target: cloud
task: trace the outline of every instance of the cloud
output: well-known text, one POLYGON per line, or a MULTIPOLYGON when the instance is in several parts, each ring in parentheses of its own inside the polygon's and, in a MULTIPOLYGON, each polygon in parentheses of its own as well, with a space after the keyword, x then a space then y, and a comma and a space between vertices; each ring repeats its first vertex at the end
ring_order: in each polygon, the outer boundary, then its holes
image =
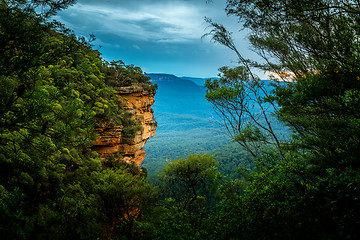
MULTIPOLYGON (((206 4, 206 0, 78 0, 75 5, 59 13, 55 18, 71 29, 78 35, 88 36, 93 33, 98 39, 93 43, 97 49, 101 45, 102 57, 107 60, 120 59, 141 67, 148 72, 165 72, 190 76, 205 76, 216 75, 217 70, 220 66, 232 64, 236 56, 224 46, 212 43, 206 38, 201 40, 201 36, 209 30, 204 20, 205 16, 212 18, 215 22, 224 23, 234 34, 238 34, 237 30, 239 26, 236 18, 228 18, 224 11, 226 0, 215 0, 210 4, 206 4)), ((240 41, 239 50, 244 51, 247 47, 240 41)), ((240 36, 237 40, 242 39, 242 34, 240 36)))
POLYGON ((204 32, 204 26, 203 17, 207 14, 204 10, 205 0, 200 8, 197 1, 153 1, 144 0, 138 1, 79 1, 79 3, 60 14, 61 22, 69 22, 73 26, 77 26, 81 27, 81 31, 89 31, 93 33, 112 34, 124 38, 156 42, 187 42, 200 39, 204 32))

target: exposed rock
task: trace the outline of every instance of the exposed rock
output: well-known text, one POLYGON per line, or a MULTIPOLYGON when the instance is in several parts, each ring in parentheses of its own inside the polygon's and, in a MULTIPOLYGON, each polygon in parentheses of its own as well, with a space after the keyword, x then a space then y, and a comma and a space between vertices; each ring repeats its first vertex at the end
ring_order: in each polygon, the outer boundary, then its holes
POLYGON ((93 150, 97 151, 102 159, 109 155, 118 153, 122 156, 124 161, 129 162, 134 162, 140 166, 145 157, 146 153, 143 148, 149 138, 155 136, 157 125, 151 107, 155 101, 154 99, 155 91, 150 89, 150 84, 134 84, 130 86, 117 88, 119 99, 124 105, 125 110, 131 113, 133 118, 141 125, 141 130, 137 131, 133 139, 125 139, 122 135, 123 126, 116 125, 112 122, 105 123, 98 125, 96 129, 100 136, 93 142, 93 150))

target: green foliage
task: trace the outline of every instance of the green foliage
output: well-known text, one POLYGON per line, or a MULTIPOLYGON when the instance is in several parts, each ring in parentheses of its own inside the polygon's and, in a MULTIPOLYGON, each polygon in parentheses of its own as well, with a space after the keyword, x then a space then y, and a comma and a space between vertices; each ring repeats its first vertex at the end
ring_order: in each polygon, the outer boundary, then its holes
POLYGON ((307 77, 298 79, 297 83, 277 89, 275 98, 282 107, 279 114, 280 119, 291 124, 296 127, 294 133, 300 147, 312 151, 314 154, 313 164, 318 165, 322 170, 331 167, 341 168, 350 167, 359 168, 358 161, 359 138, 360 134, 358 124, 359 120, 358 101, 358 97, 352 94, 359 91, 360 87, 358 77, 360 74, 357 69, 346 67, 340 67, 336 69, 332 68, 323 70, 318 73, 307 77))
POLYGON ((201 154, 191 155, 187 158, 178 159, 168 163, 163 169, 159 176, 160 182, 160 190, 163 200, 161 207, 157 209, 158 218, 153 219, 153 223, 158 227, 154 234, 154 239, 205 239, 208 235, 207 231, 210 220, 210 214, 214 209, 215 194, 218 185, 221 181, 221 175, 216 171, 217 163, 211 155, 201 154))
POLYGON ((0 219, 1 223, 0 231, 2 235, 7 237, 7 239, 26 239, 26 234, 30 227, 27 222, 27 218, 24 216, 22 208, 24 204, 23 200, 24 196, 17 187, 13 192, 8 192, 4 187, 0 185, 0 219))
POLYGON ((35 10, 37 11, 36 16, 40 18, 48 18, 54 15, 59 11, 63 10, 72 5, 75 4, 76 0, 6 0, 5 2, 11 7, 15 7, 20 9, 26 12, 30 12, 34 13, 34 9, 35 10))
POLYGON ((239 98, 245 99, 246 95, 246 88, 245 83, 247 83, 249 78, 249 74, 244 68, 240 66, 235 68, 230 68, 226 66, 219 69, 219 71, 223 74, 221 78, 212 80, 210 79, 206 80, 205 85, 207 89, 206 98, 210 101, 222 100, 233 101, 239 98))
POLYGON ((230 15, 235 15, 243 22, 245 27, 251 30, 250 39, 252 45, 258 54, 266 60, 264 64, 254 64, 265 70, 277 73, 279 78, 284 73, 291 71, 296 77, 318 70, 332 62, 336 62, 341 65, 359 66, 357 53, 359 45, 357 40, 359 33, 358 25, 359 3, 355 1, 322 0, 318 1, 283 1, 240 0, 236 1, 228 1, 226 12, 230 15))
MULTIPOLYGON (((150 78, 144 75, 143 71, 138 67, 133 66, 135 65, 127 65, 122 61, 113 61, 109 63, 106 62, 106 64, 107 68, 105 69, 106 83, 111 86, 116 87, 128 86, 134 83, 149 83, 150 78)), ((155 90, 155 86, 151 84, 149 84, 149 89, 154 90, 155 90)))
POLYGON ((217 170, 224 176, 226 176, 232 179, 236 179, 241 177, 237 170, 240 169, 254 169, 255 165, 253 157, 249 153, 244 150, 236 143, 230 143, 214 150, 211 153, 219 163, 217 170))
MULTIPOLYGON (((244 68, 250 71, 250 67, 257 67, 276 74, 278 79, 292 81, 274 84, 273 93, 264 95, 255 102, 261 107, 271 103, 277 108, 276 117, 290 128, 293 134, 291 140, 286 142, 277 141, 277 148, 268 148, 260 155, 254 154, 257 158, 255 171, 242 172, 245 182, 236 179, 223 184, 220 189, 217 212, 213 216, 215 223, 211 233, 215 239, 357 239, 359 235, 359 217, 354 214, 359 212, 359 192, 357 187, 359 172, 359 78, 358 43, 359 31, 358 27, 359 3, 352 1, 281 1, 240 0, 228 2, 226 13, 238 16, 251 31, 250 40, 254 48, 265 61, 261 63, 252 62, 243 58, 236 48, 230 33, 221 25, 208 20, 214 29, 210 32, 214 40, 228 47, 237 53, 244 68), (244 185, 245 189, 237 188, 244 185)), ((220 90, 218 95, 210 95, 210 100, 219 99, 218 107, 233 110, 225 112, 229 117, 236 110, 242 113, 244 104, 232 109, 233 94, 233 86, 222 88, 210 82, 209 87, 215 87, 220 90)), ((235 135, 241 143, 247 140, 258 142, 264 142, 264 135, 274 131, 264 131, 263 125, 252 122, 235 135)), ((233 122, 241 124, 244 116, 238 115, 239 119, 233 122)), ((243 79, 239 78, 234 84, 243 83, 243 79)), ((227 121, 231 127, 232 119, 227 117, 227 121)), ((252 75, 250 80, 256 79, 252 75)))
POLYGON ((139 128, 118 102, 115 89, 107 81, 114 68, 126 69, 121 76, 112 76, 118 80, 118 86, 135 78, 133 82, 146 81, 140 69, 132 66, 117 66, 115 62, 110 66, 100 58, 100 53, 91 49, 90 44, 82 38, 78 39, 71 32, 55 22, 46 22, 43 17, 49 16, 74 1, 2 1, 0 7, 0 42, 2 46, 0 53, 0 198, 1 223, 0 234, 4 239, 98 239, 109 233, 111 236, 126 234, 133 231, 130 225, 117 231, 109 230, 115 227, 119 221, 123 222, 140 217, 136 210, 142 207, 143 198, 149 199, 151 195, 144 176, 134 166, 120 165, 105 166, 91 149, 93 141, 96 136, 95 125, 107 121, 125 125, 130 135, 139 128), (46 11, 41 14, 35 12, 34 7, 44 5, 46 11))
POLYGON ((165 197, 169 197, 175 199, 176 202, 179 203, 182 209, 191 209, 192 205, 196 205, 196 203, 210 191, 211 193, 212 186, 216 181, 217 174, 216 169, 218 164, 213 157, 206 154, 199 153, 201 154, 191 155, 187 158, 178 159, 168 163, 164 168, 162 173, 160 173, 159 178, 164 184, 164 191, 165 197))
POLYGON ((189 218, 189 212, 185 210, 179 209, 176 205, 173 199, 168 199, 164 206, 158 209, 155 213, 158 214, 158 220, 153 223, 156 227, 155 231, 151 234, 151 239, 174 239, 178 240, 197 239, 206 239, 208 235, 204 229, 199 230, 199 226, 195 228, 193 218, 189 218))
POLYGON ((216 239, 339 239, 356 239, 359 233, 356 226, 360 223, 354 214, 359 208, 358 196, 360 196, 357 188, 354 188, 358 181, 359 172, 352 169, 339 170, 328 168, 325 174, 320 178, 314 176, 308 169, 306 158, 293 158, 289 161, 284 161, 276 154, 270 154, 267 159, 263 159, 257 170, 246 177, 248 182, 235 181, 225 184, 220 188, 221 194, 218 203, 218 210, 214 216, 215 227, 212 231, 216 239))
POLYGON ((125 142, 127 142, 133 139, 134 139, 136 133, 142 129, 142 126, 137 124, 136 125, 136 121, 133 125, 126 126, 122 131, 122 140, 123 138, 125 142))

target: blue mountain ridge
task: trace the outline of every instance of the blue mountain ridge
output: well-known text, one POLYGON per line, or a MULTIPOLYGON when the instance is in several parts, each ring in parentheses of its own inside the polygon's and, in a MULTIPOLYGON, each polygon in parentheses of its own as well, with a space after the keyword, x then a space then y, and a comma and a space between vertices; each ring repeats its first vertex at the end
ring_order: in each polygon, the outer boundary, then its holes
POLYGON ((156 136, 149 139, 144 149, 147 153, 146 157, 142 164, 143 167, 147 168, 150 175, 155 175, 164 165, 167 159, 173 160, 188 156, 189 153, 209 152, 216 149, 221 146, 227 144, 230 140, 220 125, 216 123, 214 111, 210 103, 205 99, 206 89, 190 80, 181 78, 168 74, 147 74, 151 79, 150 81, 159 86, 155 96, 155 102, 152 107, 154 111, 154 115, 158 125, 156 136))
POLYGON ((205 85, 205 81, 208 79, 220 79, 217 77, 206 78, 202 78, 186 77, 181 77, 181 79, 189 80, 197 84, 198 85, 203 86, 205 85))
MULTIPOLYGON (((151 82, 158 85, 158 89, 155 98, 155 103, 153 107, 156 117, 158 113, 159 114, 167 113, 172 114, 191 115, 195 117, 207 118, 211 118, 213 114, 213 111, 210 103, 206 101, 205 97, 206 91, 204 87, 198 85, 192 81, 180 78, 173 75, 167 74, 147 74, 151 78, 151 82)), ((158 121, 161 124, 162 123, 158 121)))
MULTIPOLYGON (((150 81, 159 86, 155 96, 155 102, 152 107, 154 111, 154 115, 158 125, 156 136, 149 139, 144 148, 147 154, 142 164, 148 171, 150 178, 154 178, 154 176, 165 165, 167 160, 171 160, 188 157, 189 153, 214 153, 218 158, 222 157, 215 151, 232 142, 226 131, 217 121, 217 117, 211 104, 205 98, 206 91, 205 87, 197 84, 190 79, 194 79, 201 84, 206 78, 177 77, 170 74, 146 74, 151 78, 150 81)), ((227 151, 239 152, 239 145, 232 145, 227 151)), ((275 131, 283 131, 283 127, 280 123, 275 126, 275 131)), ((229 168, 237 167, 234 165, 228 165, 229 168)), ((274 117, 272 121, 277 121, 274 117)), ((221 155, 224 150, 220 151, 221 155)), ((241 158, 240 154, 237 158, 241 158)), ((271 86, 266 82, 269 87, 271 86)))

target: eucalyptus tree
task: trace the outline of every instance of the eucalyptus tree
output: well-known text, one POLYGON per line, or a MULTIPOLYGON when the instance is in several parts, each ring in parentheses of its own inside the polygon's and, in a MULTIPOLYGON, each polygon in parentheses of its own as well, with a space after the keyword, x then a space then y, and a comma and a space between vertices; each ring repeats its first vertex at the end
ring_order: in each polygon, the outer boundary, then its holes
MULTIPOLYGON (((360 150, 360 101, 360 80, 359 41, 360 2, 348 0, 304 0, 300 1, 282 0, 278 1, 266 0, 228 0, 226 13, 237 16, 245 28, 250 30, 249 38, 253 48, 262 58, 263 62, 257 62, 243 58, 235 45, 230 32, 222 25, 208 20, 212 28, 209 34, 213 40, 226 46, 238 54, 241 67, 232 68, 235 75, 230 75, 228 67, 222 79, 208 82, 210 99, 224 117, 225 122, 237 127, 247 118, 240 118, 246 111, 251 99, 241 94, 245 82, 249 86, 256 86, 259 81, 255 75, 249 73, 256 67, 273 75, 271 79, 275 84, 273 91, 258 101, 259 105, 276 104, 274 115, 292 130, 291 142, 279 145, 277 149, 260 153, 261 161, 257 165, 257 171, 248 177, 249 183, 243 195, 238 196, 234 209, 230 201, 223 205, 219 220, 230 218, 238 220, 227 231, 221 228, 229 222, 219 225, 218 234, 230 233, 222 238, 257 239, 355 239, 360 237, 358 212, 360 211, 359 190, 356 186, 360 176, 359 154, 360 150), (239 117, 231 119, 234 110, 239 117)), ((262 128, 258 123, 249 122, 234 131, 239 136, 246 136, 242 141, 264 140, 263 134, 257 134, 262 128)))
POLYGON ((241 66, 231 69, 227 67, 220 69, 222 79, 207 82, 208 92, 207 97, 222 117, 226 126, 228 126, 233 138, 254 155, 254 141, 275 145, 281 153, 283 138, 277 134, 272 125, 274 121, 268 121, 272 113, 278 116, 295 134, 302 135, 306 134, 307 130, 297 124, 295 119, 283 113, 279 113, 279 102, 271 97, 272 91, 277 87, 281 88, 285 86, 292 85, 301 78, 315 75, 323 71, 333 71, 341 67, 346 67, 350 71, 356 71, 359 67, 359 9, 359 1, 351 1, 326 0, 318 1, 296 1, 228 0, 226 10, 226 14, 237 16, 244 27, 250 30, 249 39, 253 50, 262 58, 261 62, 245 59, 237 47, 231 33, 221 24, 214 22, 210 19, 205 19, 213 29, 205 36, 211 36, 212 41, 222 44, 236 53, 241 66), (263 70, 269 75, 275 87, 269 88, 252 72, 255 68, 263 70), (224 95, 225 89, 230 90, 224 95), (252 109, 248 106, 258 106, 252 109), (247 97, 251 93, 252 98, 247 97))
POLYGON ((48 18, 54 15, 58 12, 67 8, 75 4, 77 0, 6 0, 2 1, 5 2, 10 7, 17 7, 23 10, 24 11, 36 12, 39 17, 42 16, 40 17, 48 18))

